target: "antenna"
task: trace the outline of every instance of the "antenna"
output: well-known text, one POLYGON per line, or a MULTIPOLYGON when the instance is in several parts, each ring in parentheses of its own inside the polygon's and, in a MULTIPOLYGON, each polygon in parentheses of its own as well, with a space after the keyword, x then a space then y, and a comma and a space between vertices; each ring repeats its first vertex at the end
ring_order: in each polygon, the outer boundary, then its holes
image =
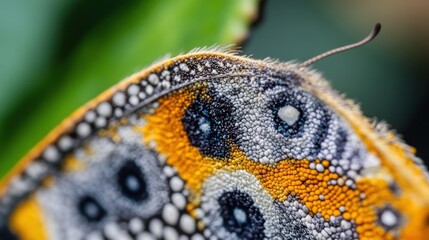
POLYGON ((310 65, 322 59, 335 54, 341 52, 354 48, 361 46, 369 42, 375 38, 378 34, 379 33, 381 28, 381 24, 377 23, 373 28, 371 32, 367 37, 360 41, 352 44, 337 48, 331 50, 316 56, 306 61, 299 65, 305 67, 310 65))

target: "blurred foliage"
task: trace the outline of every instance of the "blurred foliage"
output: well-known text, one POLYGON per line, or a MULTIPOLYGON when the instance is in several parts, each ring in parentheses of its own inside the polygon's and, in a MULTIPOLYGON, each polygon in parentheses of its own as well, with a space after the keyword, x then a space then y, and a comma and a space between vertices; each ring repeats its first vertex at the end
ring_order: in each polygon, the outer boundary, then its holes
POLYGON ((223 45, 238 43, 246 37, 249 26, 257 14, 258 0, 235 0, 199 1, 201 0, 129 1, 98 0, 94 1, 70 1, 40 0, 35 2, 6 0, 1 0, 0 20, 0 72, 1 76, 0 89, 0 177, 21 157, 57 124, 74 110, 123 78, 141 69, 168 52, 174 55, 202 46, 223 45))

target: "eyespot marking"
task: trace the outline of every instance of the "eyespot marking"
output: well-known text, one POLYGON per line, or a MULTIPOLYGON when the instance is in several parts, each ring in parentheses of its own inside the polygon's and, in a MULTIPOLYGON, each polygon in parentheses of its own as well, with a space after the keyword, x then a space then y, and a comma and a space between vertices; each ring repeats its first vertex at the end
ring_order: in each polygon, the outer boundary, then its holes
POLYGON ((401 225, 402 221, 402 217, 400 213, 396 210, 390 206, 386 206, 378 210, 378 221, 379 225, 380 225, 388 231, 393 231, 398 229, 401 225))
POLYGON ((118 173, 118 184, 122 193, 127 197, 135 201, 142 201, 148 198, 148 193, 146 188, 146 184, 143 173, 141 172, 140 167, 136 165, 135 161, 127 161, 121 168, 118 173))
POLYGON ((209 102, 210 101, 198 97, 188 108, 182 118, 182 122, 191 144, 199 149, 202 154, 219 158, 225 158, 229 156, 230 148, 228 142, 228 138, 233 132, 226 125, 230 116, 231 106, 226 102, 220 99, 215 99, 209 102))
POLYGON ((106 211, 100 204, 97 200, 90 196, 84 196, 79 200, 78 207, 80 214, 89 222, 98 222, 102 220, 106 215, 106 211))
POLYGON ((221 195, 218 200, 220 207, 220 215, 222 218, 224 227, 231 233, 235 233, 239 238, 250 239, 264 239, 264 220, 263 216, 259 210, 254 204, 252 198, 247 194, 237 190, 237 191, 226 192, 221 195))

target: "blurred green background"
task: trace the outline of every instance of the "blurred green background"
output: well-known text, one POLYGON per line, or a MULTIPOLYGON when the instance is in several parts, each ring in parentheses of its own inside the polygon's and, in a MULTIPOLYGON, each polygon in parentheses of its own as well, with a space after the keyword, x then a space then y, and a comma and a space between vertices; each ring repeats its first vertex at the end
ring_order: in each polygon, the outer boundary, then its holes
POLYGON ((0 177, 57 124, 75 109, 126 76, 141 69, 167 53, 174 55, 202 46, 237 44, 242 46, 243 53, 258 58, 273 57, 283 61, 296 60, 303 61, 329 49, 357 41, 366 36, 377 21, 383 24, 381 35, 370 44, 329 58, 316 63, 313 67, 324 73, 336 89, 359 102, 366 115, 387 121, 398 131, 409 144, 417 147, 419 156, 427 160, 429 155, 425 137, 429 136, 429 129, 426 125, 429 87, 427 76, 429 49, 429 2, 422 0, 403 1, 399 0, 383 1, 343 1, 339 0, 315 1, 269 0, 260 2, 256 0, 222 0, 212 1, 190 0, 139 1, 135 0, 118 1, 50 0, 28 1, 18 0, 0 0, 0 177))

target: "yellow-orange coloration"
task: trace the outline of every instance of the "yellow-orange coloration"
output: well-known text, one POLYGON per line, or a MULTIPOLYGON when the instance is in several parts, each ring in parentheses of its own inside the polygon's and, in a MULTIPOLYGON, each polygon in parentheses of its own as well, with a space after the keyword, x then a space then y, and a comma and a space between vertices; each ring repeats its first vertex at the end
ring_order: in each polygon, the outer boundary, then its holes
MULTIPOLYGON (((375 176, 368 178, 363 177, 358 180, 356 189, 352 189, 346 186, 328 185, 329 179, 336 179, 340 177, 335 173, 331 173, 326 169, 323 173, 309 168, 309 160, 300 160, 286 159, 276 164, 266 165, 255 162, 244 155, 235 145, 231 155, 228 159, 214 159, 202 156, 198 149, 190 144, 181 122, 185 110, 196 97, 195 93, 200 91, 193 89, 195 91, 182 91, 160 100, 160 106, 153 115, 143 116, 148 124, 140 129, 145 137, 144 141, 147 143, 153 140, 157 143, 157 151, 166 155, 169 163, 175 167, 182 178, 187 182, 187 186, 192 190, 191 194, 196 194, 194 205, 199 205, 198 199, 201 193, 202 185, 205 179, 219 170, 233 171, 238 170, 245 170, 257 177, 264 188, 276 199, 283 201, 293 192, 298 197, 300 202, 306 205, 312 214, 321 213, 326 220, 331 216, 337 216, 342 215, 346 220, 353 219, 357 225, 357 230, 362 239, 391 239, 395 238, 390 233, 386 233, 376 222, 376 215, 377 207, 381 207, 388 203, 398 209, 408 218, 417 214, 411 206, 409 199, 393 196, 385 179, 375 176), (345 207, 345 212, 341 213, 339 210, 341 206, 345 207), (365 194, 366 198, 360 199, 361 192, 365 194), (319 199, 319 195, 323 195, 324 199, 319 199)), ((317 159, 315 163, 321 162, 325 167, 329 167, 329 161, 317 159)))
MULTIPOLYGON (((206 58, 219 58, 241 63, 246 66, 258 68, 260 72, 270 68, 280 72, 295 71, 302 81, 302 88, 319 99, 346 122, 365 145, 367 151, 380 160, 381 166, 374 172, 368 172, 360 175, 354 188, 339 184, 327 184, 331 180, 345 182, 345 178, 328 170, 331 163, 325 159, 313 160, 314 164, 320 163, 324 168, 324 172, 309 168, 310 161, 303 159, 284 159, 274 164, 261 164, 245 155, 236 144, 230 143, 230 156, 226 159, 216 159, 203 156, 197 147, 192 146, 182 124, 182 118, 187 108, 199 94, 204 98, 210 98, 205 93, 205 84, 197 83, 157 99, 159 105, 153 114, 140 113, 140 117, 147 121, 144 126, 132 126, 133 131, 142 133, 142 141, 147 146, 155 143, 157 153, 167 156, 167 164, 174 167, 190 191, 189 202, 186 208, 192 216, 196 216, 195 210, 200 203, 204 181, 219 171, 231 171, 244 170, 256 177, 263 188, 276 200, 283 201, 292 195, 310 210, 309 214, 313 216, 319 212, 326 221, 332 216, 341 216, 346 220, 356 223, 356 230, 361 239, 394 239, 396 234, 405 239, 426 239, 429 234, 428 220, 429 212, 429 186, 422 170, 416 165, 411 156, 414 150, 399 143, 393 134, 378 133, 367 119, 356 108, 354 104, 347 101, 333 92, 325 81, 312 71, 292 64, 286 67, 272 63, 220 53, 196 53, 171 59, 142 71, 128 78, 76 111, 34 148, 0 184, 0 196, 4 195, 13 177, 22 173, 32 161, 36 161, 47 146, 56 142, 61 135, 74 129, 75 125, 80 121, 88 110, 93 110, 101 102, 110 101, 114 92, 123 91, 133 83, 138 83, 152 73, 159 74, 177 62, 189 63, 191 57, 200 61, 206 58), (389 205, 399 212, 403 222, 396 233, 389 232, 379 224, 378 209, 389 205), (394 193, 390 188, 391 181, 397 184, 400 193, 394 193)), ((31 198, 25 199, 13 211, 9 222, 12 229, 21 239, 45 239, 44 224, 39 206, 33 194, 31 198)), ((95 137, 108 138, 119 144, 122 140, 117 131, 118 126, 130 124, 125 117, 96 132, 95 137)), ((78 173, 87 166, 74 156, 66 155, 61 166, 61 174, 78 173)), ((44 189, 56 185, 55 177, 48 175, 41 184, 44 189)), ((96 152, 84 141, 78 148, 90 155, 96 152)), ((203 229, 203 222, 198 221, 199 229, 203 229)))
MULTIPOLYGON (((423 172, 415 163, 410 156, 415 153, 415 149, 400 143, 393 133, 389 132, 383 135, 377 134, 368 119, 361 114, 354 103, 337 96, 325 93, 330 88, 328 84, 313 76, 312 73, 307 73, 305 77, 308 82, 305 82, 305 88, 317 96, 327 104, 329 105, 350 124, 356 135, 359 136, 366 146, 369 152, 371 152, 379 158, 383 166, 394 179, 401 190, 401 202, 397 204, 399 209, 405 216, 407 223, 401 230, 401 237, 404 239, 426 239, 429 234, 429 226, 427 222, 429 214, 429 184, 423 172)), ((380 200, 381 196, 376 195, 380 200)))
POLYGON ((82 161, 80 161, 73 156, 68 156, 65 160, 63 167, 63 168, 65 172, 78 171, 84 169, 85 165, 82 161))
POLYGON ((19 205, 11 216, 11 220, 10 221, 12 229, 19 235, 21 240, 42 240, 47 239, 44 227, 45 225, 40 208, 34 197, 31 197, 19 205))

